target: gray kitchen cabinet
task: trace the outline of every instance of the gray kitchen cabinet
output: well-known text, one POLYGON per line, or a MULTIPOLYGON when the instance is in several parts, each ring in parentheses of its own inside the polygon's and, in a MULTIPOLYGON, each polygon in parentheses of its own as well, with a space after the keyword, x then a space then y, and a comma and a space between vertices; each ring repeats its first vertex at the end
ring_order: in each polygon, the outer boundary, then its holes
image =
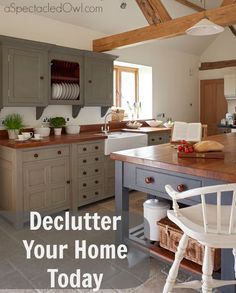
POLYGON ((95 53, 87 53, 85 56, 85 64, 84 71, 85 69, 84 85, 85 95, 84 106, 94 106, 111 107, 113 104, 113 62, 116 57, 111 55, 95 53))
POLYGON ((43 160, 40 161, 35 164, 35 162, 31 162, 24 165, 23 170, 24 177, 23 181, 24 199, 24 210, 26 211, 35 210, 43 212, 47 212, 50 210, 64 209, 68 209, 70 205, 69 198, 70 193, 69 168, 69 162, 68 158, 59 158, 61 159, 43 160))
POLYGON ((104 141, 91 141, 93 142, 78 143, 72 145, 72 175, 73 173, 72 186, 74 195, 74 206, 79 207, 99 200, 104 198, 104 141))
POLYGON ((47 105, 48 93, 48 58, 47 51, 22 45, 2 45, 2 74, 3 72, 2 88, 3 106, 33 106, 42 107, 47 105))
POLYGON ((115 195, 115 161, 110 158, 110 156, 105 156, 104 166, 105 178, 104 183, 105 181, 105 190, 104 197, 107 197, 105 198, 111 197, 115 195))

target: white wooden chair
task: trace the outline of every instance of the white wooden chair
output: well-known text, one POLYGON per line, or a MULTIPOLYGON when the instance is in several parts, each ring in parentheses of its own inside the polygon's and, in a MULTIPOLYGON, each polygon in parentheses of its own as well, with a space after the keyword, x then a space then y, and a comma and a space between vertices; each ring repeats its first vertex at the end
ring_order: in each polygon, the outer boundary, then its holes
POLYGON ((216 280, 212 278, 213 268, 213 260, 211 248, 232 248, 235 261, 234 270, 236 276, 236 206, 236 184, 223 184, 225 185, 220 185, 198 188, 186 191, 180 193, 174 190, 170 185, 166 185, 165 189, 171 197, 173 201, 173 210, 168 210, 168 218, 180 227, 184 234, 181 239, 175 255, 175 259, 169 272, 163 291, 163 293, 168 293, 172 292, 173 288, 190 288, 195 289, 202 288, 202 293, 207 293, 212 292, 212 289, 222 286, 236 284, 236 280, 216 280), (194 281, 177 284, 176 279, 180 263, 182 261, 188 242, 189 236, 201 243, 205 248, 202 270, 202 281, 198 280, 194 281), (201 203, 193 206, 182 208, 179 207, 177 201, 181 199, 193 197, 194 196, 200 196, 201 200, 201 203), (222 205, 221 200, 224 195, 223 192, 232 192, 232 205, 222 205), (215 205, 206 203, 206 195, 212 194, 209 196, 215 196, 216 201, 215 205))

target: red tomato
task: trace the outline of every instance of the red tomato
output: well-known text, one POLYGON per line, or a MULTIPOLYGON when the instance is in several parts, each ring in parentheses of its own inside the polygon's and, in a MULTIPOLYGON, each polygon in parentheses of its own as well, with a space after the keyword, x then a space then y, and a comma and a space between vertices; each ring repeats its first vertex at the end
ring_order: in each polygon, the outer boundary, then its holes
POLYGON ((182 140, 182 144, 186 144, 185 145, 187 144, 186 140, 182 140))
POLYGON ((183 150, 183 146, 181 145, 178 146, 178 151, 182 152, 183 150))
POLYGON ((194 152, 194 150, 192 146, 190 147, 189 148, 189 152, 192 153, 194 152))

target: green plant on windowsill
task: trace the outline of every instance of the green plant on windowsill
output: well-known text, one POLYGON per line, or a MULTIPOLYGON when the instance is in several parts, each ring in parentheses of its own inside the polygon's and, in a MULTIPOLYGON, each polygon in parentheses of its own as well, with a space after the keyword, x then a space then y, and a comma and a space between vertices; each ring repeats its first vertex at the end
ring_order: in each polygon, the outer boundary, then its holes
POLYGON ((4 120, 4 126, 8 131, 9 140, 10 139, 16 139, 18 136, 20 129, 22 129, 24 127, 23 118, 20 114, 13 113, 6 116, 4 120))
POLYGON ((49 122, 51 127, 55 128, 54 129, 54 134, 57 135, 61 135, 62 130, 62 126, 63 128, 66 124, 66 121, 64 117, 54 117, 52 118, 51 118, 49 122))

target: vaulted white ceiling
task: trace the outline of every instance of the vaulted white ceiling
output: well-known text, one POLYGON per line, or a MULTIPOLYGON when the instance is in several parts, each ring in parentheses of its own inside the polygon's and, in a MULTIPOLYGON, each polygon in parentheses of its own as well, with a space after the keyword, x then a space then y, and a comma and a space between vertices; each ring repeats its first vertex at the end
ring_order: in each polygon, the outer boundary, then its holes
MULTIPOLYGON (((19 6, 27 6, 34 5, 41 6, 45 5, 49 2, 51 6, 58 6, 60 2, 65 3, 65 9, 68 11, 73 7, 89 6, 94 8, 101 7, 102 12, 87 13, 83 12, 66 12, 43 13, 43 16, 51 18, 59 21, 76 25, 98 31, 108 35, 114 34, 134 29, 148 25, 146 20, 138 6, 135 0, 80 0, 82 1, 74 0, 63 1, 53 0, 18 0, 13 3, 19 6), (123 1, 127 3, 126 9, 121 9, 120 6, 123 1)), ((171 39, 158 41, 168 46, 194 54, 200 55, 209 45, 215 38, 215 36, 207 37, 197 37, 184 36, 171 39)), ((174 0, 162 0, 162 1, 169 12, 172 18, 176 18, 197 12, 183 5, 178 3, 174 0)), ((212 8, 220 5, 223 0, 189 0, 206 8, 212 8)), ((12 0, 0 0, 0 5, 7 6, 13 2, 12 0)))

